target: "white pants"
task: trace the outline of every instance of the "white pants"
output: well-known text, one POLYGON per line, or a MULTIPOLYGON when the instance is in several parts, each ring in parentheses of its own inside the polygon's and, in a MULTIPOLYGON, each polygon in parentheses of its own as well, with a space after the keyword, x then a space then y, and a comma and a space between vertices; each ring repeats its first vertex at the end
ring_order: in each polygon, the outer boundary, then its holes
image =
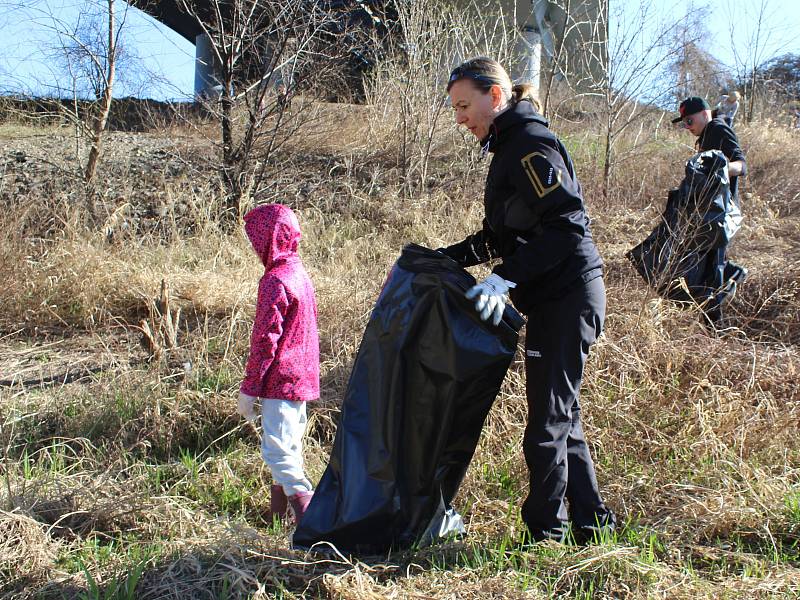
POLYGON ((306 477, 303 466, 302 441, 307 422, 305 402, 272 399, 261 399, 262 437, 261 444, 262 456, 271 472, 274 484, 282 486, 287 496, 314 490, 313 486, 306 477))

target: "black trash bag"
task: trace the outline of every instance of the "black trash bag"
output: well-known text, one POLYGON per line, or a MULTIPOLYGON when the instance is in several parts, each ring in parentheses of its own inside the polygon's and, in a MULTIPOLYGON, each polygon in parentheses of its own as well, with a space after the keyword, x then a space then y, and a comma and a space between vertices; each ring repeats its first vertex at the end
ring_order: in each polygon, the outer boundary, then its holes
POLYGON ((523 318, 509 305, 499 326, 480 320, 472 301, 463 296, 476 281, 454 261, 440 253, 415 245, 406 246, 386 280, 368 323, 350 375, 329 463, 316 489, 312 500, 292 539, 293 547, 307 549, 319 542, 331 542, 341 553, 385 555, 388 551, 426 545, 464 532, 463 520, 451 505, 475 450, 485 420, 514 355, 523 318))
POLYGON ((735 231, 731 225, 732 214, 738 213, 738 205, 731 199, 725 156, 718 150, 699 152, 687 162, 685 177, 678 189, 669 192, 666 206, 659 223, 648 237, 626 254, 643 279, 662 296, 671 300, 702 303, 714 295, 722 283, 720 261, 725 259, 722 250, 735 231))

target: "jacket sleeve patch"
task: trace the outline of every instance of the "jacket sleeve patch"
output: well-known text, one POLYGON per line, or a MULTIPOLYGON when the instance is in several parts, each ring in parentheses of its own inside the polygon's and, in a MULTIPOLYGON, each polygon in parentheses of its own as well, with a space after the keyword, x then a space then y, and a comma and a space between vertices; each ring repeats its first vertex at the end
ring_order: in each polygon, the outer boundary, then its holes
POLYGON ((543 153, 539 152, 534 152, 527 155, 521 159, 521 164, 533 187, 538 197, 543 198, 548 194, 561 186, 561 170, 553 165, 543 153))

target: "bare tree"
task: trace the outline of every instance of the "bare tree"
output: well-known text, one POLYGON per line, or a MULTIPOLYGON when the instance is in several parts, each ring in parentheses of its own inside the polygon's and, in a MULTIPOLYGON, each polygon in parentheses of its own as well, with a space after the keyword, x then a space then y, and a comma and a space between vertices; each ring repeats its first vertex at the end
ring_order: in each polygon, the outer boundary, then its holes
POLYGON ((397 4, 397 32, 390 38, 392 43, 366 82, 368 102, 376 107, 373 129, 382 133, 390 148, 395 150, 404 194, 411 194, 422 189, 427 185, 430 162, 438 149, 447 143, 442 133, 452 131, 452 122, 448 114, 446 87, 450 70, 465 59, 479 55, 491 55, 507 65, 510 61, 516 35, 499 5, 488 8, 475 2, 463 3, 457 8, 447 1, 411 0, 397 4))
POLYGON ((119 31, 115 23, 115 15, 114 0, 107 0, 107 40, 105 60, 95 54, 90 54, 95 66, 95 71, 98 75, 96 82, 96 93, 99 93, 99 104, 91 126, 91 146, 84 173, 85 182, 91 183, 95 176, 97 165, 101 152, 103 134, 111 108, 116 70, 116 60, 119 31))
POLYGON ((722 89, 729 89, 733 84, 732 77, 727 68, 707 47, 707 42, 711 37, 706 24, 712 13, 709 7, 695 7, 691 6, 685 18, 677 23, 672 35, 672 42, 678 51, 668 67, 675 81, 675 100, 678 101, 689 96, 716 97, 722 89))
POLYGON ((124 73, 136 69, 135 56, 130 53, 121 38, 123 28, 114 26, 109 30, 109 22, 116 19, 116 7, 107 0, 103 0, 101 4, 95 4, 77 15, 77 19, 69 34, 64 33, 60 34, 60 43, 56 53, 58 61, 63 64, 63 70, 73 74, 76 84, 78 96, 99 101, 103 98, 104 90, 107 85, 109 58, 113 58, 116 82, 121 82, 125 77, 124 73), (113 31, 115 36, 109 37, 109 31, 113 31))
POLYGON ((755 117, 756 99, 762 91, 764 82, 760 74, 760 67, 773 57, 781 53, 786 47, 785 41, 795 36, 797 32, 787 30, 792 25, 782 20, 778 20, 781 25, 772 25, 777 21, 771 18, 771 14, 782 9, 770 0, 753 0, 749 3, 728 1, 726 11, 730 19, 729 29, 731 46, 734 62, 733 66, 737 80, 742 84, 744 95, 744 118, 748 123, 755 117))
MULTIPOLYGON (((120 19, 117 14, 114 0, 100 0, 95 6, 87 5, 85 12, 80 13, 75 24, 67 24, 51 14, 53 30, 58 34, 59 43, 56 51, 61 55, 72 84, 71 92, 73 107, 70 117, 76 126, 76 140, 85 137, 89 142, 89 151, 83 171, 83 179, 88 185, 93 182, 102 153, 103 137, 111 107, 116 77, 120 35, 124 28, 128 9, 126 4, 120 19), (82 98, 81 86, 89 85, 95 100, 82 117, 78 101, 82 98)), ((94 205, 90 199, 90 210, 94 219, 94 205)))
POLYGON ((220 174, 226 193, 224 212, 232 218, 240 213, 243 200, 257 192, 266 181, 267 167, 280 145, 288 140, 312 114, 309 106, 314 98, 327 95, 333 90, 342 89, 342 73, 353 48, 359 41, 348 27, 348 15, 334 12, 321 0, 302 2, 285 2, 281 0, 212 0, 207 10, 200 10, 192 0, 178 0, 179 8, 195 21, 209 43, 213 59, 218 94, 200 99, 206 112, 219 123, 219 139, 214 142, 221 155, 220 174))
POLYGON ((794 116, 795 111, 798 107, 800 95, 800 54, 787 53, 769 60, 758 69, 758 77, 763 81, 765 102, 773 114, 784 112, 794 116))
POLYGON ((643 0, 633 9, 612 4, 609 0, 600 0, 593 23, 575 22, 576 16, 568 12, 569 4, 564 4, 567 19, 565 30, 575 27, 581 34, 580 43, 572 45, 572 66, 570 70, 564 69, 563 85, 575 93, 565 95, 565 101, 572 103, 583 101, 600 113, 602 142, 603 194, 606 199, 609 195, 616 166, 639 147, 649 136, 643 125, 647 117, 663 113, 661 107, 673 95, 673 81, 655 75, 664 70, 679 56, 680 50, 673 42, 677 25, 657 15, 655 2, 643 0), (635 137, 623 152, 618 151, 619 140, 630 131, 635 137))
POLYGON ((33 2, 22 9, 21 16, 45 28, 50 34, 49 47, 42 52, 52 63, 52 78, 38 82, 38 95, 57 99, 48 104, 74 125, 76 134, 76 156, 83 155, 82 144, 88 140, 89 149, 86 161, 80 170, 81 176, 88 185, 94 181, 102 154, 103 136, 111 108, 121 48, 120 37, 126 25, 128 7, 125 3, 119 14, 114 0, 92 0, 85 3, 76 14, 59 15, 45 2, 33 2))

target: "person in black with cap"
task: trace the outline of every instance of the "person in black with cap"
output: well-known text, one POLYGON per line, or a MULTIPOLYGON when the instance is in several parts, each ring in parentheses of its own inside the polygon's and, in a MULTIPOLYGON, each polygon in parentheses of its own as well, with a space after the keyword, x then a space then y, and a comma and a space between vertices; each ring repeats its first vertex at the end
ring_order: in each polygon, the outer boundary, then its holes
MULTIPOLYGON (((688 97, 679 104, 679 116, 672 120, 672 124, 682 122, 684 128, 697 137, 695 147, 698 152, 709 150, 720 150, 728 160, 728 174, 730 181, 730 191, 732 200, 738 203, 738 177, 747 175, 747 167, 745 157, 735 133, 722 116, 713 117, 709 104, 702 97, 688 97)), ((748 275, 747 269, 727 259, 727 242, 709 253, 706 269, 706 277, 710 288, 721 290, 703 306, 703 323, 716 329, 721 323, 723 307, 729 302, 748 275)))
POLYGON ((600 532, 613 532, 617 520, 601 499, 591 455, 582 430, 578 398, 584 365, 590 348, 602 331, 606 303, 601 260, 592 238, 581 189, 569 154, 538 112, 528 85, 513 86, 505 69, 493 59, 479 57, 466 61, 452 71, 447 88, 457 121, 479 139, 484 152, 493 154, 484 191, 485 215, 481 230, 456 244, 439 250, 466 267, 500 258, 490 275, 467 292, 467 298, 474 298, 481 318, 499 324, 509 296, 518 310, 527 316, 525 361, 528 420, 522 444, 530 474, 529 494, 522 507, 522 517, 533 540, 566 540, 571 528, 575 541, 586 542, 600 532))

